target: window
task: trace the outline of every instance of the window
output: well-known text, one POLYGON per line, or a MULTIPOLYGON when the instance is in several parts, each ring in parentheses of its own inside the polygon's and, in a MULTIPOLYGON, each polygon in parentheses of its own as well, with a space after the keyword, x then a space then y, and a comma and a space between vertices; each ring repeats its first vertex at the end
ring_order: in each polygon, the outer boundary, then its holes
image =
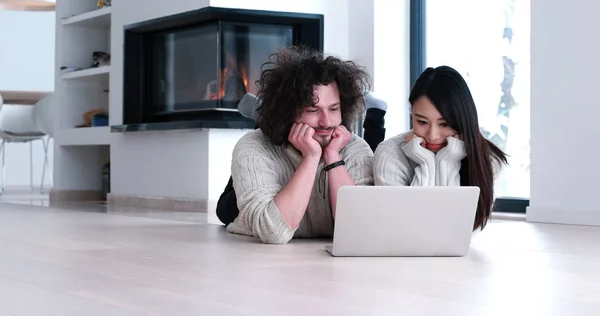
POLYGON ((510 166, 504 168, 496 183, 497 208, 501 211, 524 212, 527 205, 530 192, 529 162, 530 158, 530 128, 529 123, 530 103, 530 64, 529 59, 530 25, 529 0, 448 0, 411 0, 411 81, 412 83, 425 67, 447 65, 453 67, 463 75, 468 83, 477 106, 481 129, 484 135, 509 155, 510 166))

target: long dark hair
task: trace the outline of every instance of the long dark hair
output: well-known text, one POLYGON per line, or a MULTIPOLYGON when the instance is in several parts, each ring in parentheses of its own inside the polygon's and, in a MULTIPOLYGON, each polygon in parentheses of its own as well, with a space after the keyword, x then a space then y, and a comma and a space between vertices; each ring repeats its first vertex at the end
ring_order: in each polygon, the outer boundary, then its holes
POLYGON ((315 106, 314 91, 314 85, 325 85, 335 82, 339 91, 342 120, 342 125, 351 130, 358 115, 365 110, 364 92, 368 90, 370 85, 370 78, 365 68, 357 65, 351 61, 345 61, 333 56, 326 56, 320 52, 305 46, 295 46, 288 48, 284 48, 270 55, 269 61, 263 64, 260 78, 256 83, 258 88, 257 97, 262 101, 257 110, 259 117, 258 125, 264 134, 276 145, 289 144, 288 135, 294 122, 306 107, 315 106))
POLYGON ((460 178, 461 186, 476 186, 480 188, 480 193, 473 230, 484 228, 490 217, 494 202, 494 161, 499 165, 508 163, 506 154, 483 136, 480 130, 477 111, 473 97, 465 80, 456 70, 448 66, 441 66, 436 68, 427 68, 416 81, 408 100, 412 105, 416 100, 423 96, 427 97, 440 113, 448 125, 458 133, 464 142, 467 155, 461 162, 460 178))

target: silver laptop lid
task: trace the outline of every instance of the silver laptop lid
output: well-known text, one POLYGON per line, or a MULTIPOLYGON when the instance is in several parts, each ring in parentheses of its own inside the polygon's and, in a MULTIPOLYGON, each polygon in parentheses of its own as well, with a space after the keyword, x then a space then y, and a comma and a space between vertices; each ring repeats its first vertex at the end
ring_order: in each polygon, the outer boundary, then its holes
POLYGON ((339 188, 334 235, 333 254, 337 256, 462 256, 467 254, 469 250, 478 199, 480 191, 478 187, 421 187, 399 186, 349 186, 339 188))

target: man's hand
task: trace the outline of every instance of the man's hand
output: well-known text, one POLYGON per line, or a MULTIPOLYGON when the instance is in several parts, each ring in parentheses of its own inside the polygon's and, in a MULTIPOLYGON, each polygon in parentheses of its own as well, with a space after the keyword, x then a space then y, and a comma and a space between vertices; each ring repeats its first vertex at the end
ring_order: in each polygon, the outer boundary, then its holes
POLYGON ((291 129, 289 134, 288 139, 292 145, 302 153, 303 157, 311 157, 320 159, 322 154, 322 150, 320 144, 313 138, 315 131, 313 128, 306 124, 300 123, 294 123, 291 129))
MULTIPOLYGON (((344 126, 340 125, 333 130, 331 141, 324 150, 323 156, 325 165, 329 165, 338 161, 342 160, 340 152, 350 141, 352 138, 352 134, 344 126)), ((338 189, 342 186, 353 186, 355 185, 345 166, 339 166, 328 171, 328 178, 330 198, 330 202, 332 210, 332 216, 335 218, 337 203, 337 195, 338 189)))
POLYGON ((349 142, 352 138, 352 132, 348 131, 346 127, 341 125, 334 129, 332 134, 332 138, 330 142, 324 150, 328 154, 338 154, 349 142))

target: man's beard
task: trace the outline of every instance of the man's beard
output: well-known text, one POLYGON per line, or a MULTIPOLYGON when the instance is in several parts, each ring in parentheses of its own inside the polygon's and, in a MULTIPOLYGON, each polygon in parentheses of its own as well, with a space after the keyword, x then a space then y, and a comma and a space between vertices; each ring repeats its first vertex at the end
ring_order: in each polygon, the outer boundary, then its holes
POLYGON ((332 137, 330 135, 326 136, 313 135, 315 136, 313 137, 321 146, 323 148, 327 147, 331 141, 332 137))
POLYGON ((327 135, 323 136, 316 134, 317 131, 329 131, 331 134, 335 128, 336 127, 319 127, 315 129, 315 134, 313 137, 321 146, 323 148, 327 147, 331 141, 332 139, 332 134, 327 135))

